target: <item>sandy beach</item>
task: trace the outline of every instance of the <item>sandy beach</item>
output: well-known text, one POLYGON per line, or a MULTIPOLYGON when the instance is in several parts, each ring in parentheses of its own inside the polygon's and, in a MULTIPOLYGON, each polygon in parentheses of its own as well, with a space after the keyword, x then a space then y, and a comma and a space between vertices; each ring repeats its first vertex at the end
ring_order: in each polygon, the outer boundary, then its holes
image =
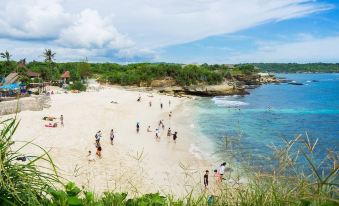
MULTIPOLYGON (((180 98, 156 94, 149 93, 136 91, 129 91, 119 88, 107 87, 97 92, 89 92, 51 95, 50 107, 41 111, 24 111, 17 114, 20 124, 13 138, 17 141, 30 141, 30 140, 48 150, 58 168, 59 174, 69 180, 74 181, 79 185, 94 191, 99 194, 106 190, 123 191, 133 195, 160 191, 164 194, 185 195, 194 188, 197 192, 203 189, 202 178, 204 170, 212 168, 209 162, 199 151, 192 149, 192 145, 207 144, 201 143, 202 139, 196 137, 195 126, 190 119, 190 108, 186 105, 190 100, 186 98, 180 98), (101 143, 102 147, 102 159, 96 157, 94 162, 89 162, 87 157, 88 151, 95 153, 95 135, 100 129, 102 133, 101 143), (44 126, 50 122, 41 119, 45 116, 54 116, 59 118, 60 114, 64 116, 64 127, 50 128, 44 126), (158 125, 159 120, 164 120, 165 130, 160 129, 160 141, 155 140, 155 130, 158 125), (173 132, 178 131, 178 138, 176 143, 165 135, 169 126, 173 132), (112 128, 115 132, 114 145, 110 144, 109 134, 112 128), (136 122, 140 122, 140 133, 136 132, 136 122), (149 124, 153 132, 146 132, 149 124), (169 111, 173 111, 173 116, 169 118, 169 111), (141 102, 136 102, 139 95, 141 96, 141 102), (160 102, 163 102, 163 109, 160 108, 160 102), (149 101, 152 101, 152 107, 149 106, 149 101), (111 102, 116 100, 117 104, 111 102)), ((35 147, 31 146, 23 152, 30 154, 37 154, 42 151, 35 147)), ((5 119, 14 115, 8 115, 1 118, 5 119)))

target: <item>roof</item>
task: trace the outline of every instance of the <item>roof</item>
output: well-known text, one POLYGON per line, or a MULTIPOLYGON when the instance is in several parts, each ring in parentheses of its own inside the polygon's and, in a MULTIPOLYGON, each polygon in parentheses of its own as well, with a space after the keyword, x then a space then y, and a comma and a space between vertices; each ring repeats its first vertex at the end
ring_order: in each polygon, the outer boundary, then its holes
POLYGON ((38 77, 41 75, 39 73, 31 71, 32 70, 27 70, 26 72, 29 77, 38 77))
POLYGON ((30 77, 39 77, 40 75, 40 73, 34 72, 28 69, 25 64, 21 63, 18 64, 16 69, 18 70, 19 67, 24 68, 26 72, 26 74, 30 77))
POLYGON ((65 71, 61 76, 61 78, 70 78, 70 72, 69 71, 65 71))
POLYGON ((3 90, 15 90, 20 89, 20 84, 16 83, 11 83, 13 84, 9 84, 2 86, 0 86, 0 89, 3 90))
POLYGON ((4 85, 9 84, 16 82, 19 78, 19 77, 18 73, 13 72, 9 74, 5 79, 4 85))

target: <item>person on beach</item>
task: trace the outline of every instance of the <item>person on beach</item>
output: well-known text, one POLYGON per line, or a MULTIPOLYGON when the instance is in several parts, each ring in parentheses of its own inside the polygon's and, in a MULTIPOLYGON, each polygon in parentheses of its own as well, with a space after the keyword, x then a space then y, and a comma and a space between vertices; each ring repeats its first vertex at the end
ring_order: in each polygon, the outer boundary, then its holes
POLYGON ((208 178, 209 172, 210 171, 206 170, 203 179, 204 177, 204 184, 206 190, 208 186, 208 178))
POLYGON ((159 129, 158 127, 155 131, 155 134, 156 140, 160 140, 159 129))
POLYGON ((224 175, 226 167, 226 162, 224 162, 220 165, 219 170, 220 178, 221 182, 224 178, 224 175))
POLYGON ((152 101, 150 99, 149 103, 149 107, 152 107, 152 101))
POLYGON ((64 126, 64 118, 62 114, 60 117, 60 120, 61 126, 64 126))
POLYGON ((95 161, 95 157, 93 156, 91 151, 88 151, 88 153, 87 157, 89 162, 95 161))
POLYGON ((137 121, 136 128, 137 133, 139 133, 140 126, 139 121, 138 123, 137 121))
POLYGON ((214 176, 216 183, 220 183, 221 181, 220 173, 219 173, 217 169, 215 169, 214 172, 214 176))
POLYGON ((165 130, 165 126, 163 122, 165 121, 163 120, 161 121, 162 129, 163 130, 165 130))
POLYGON ((172 115, 172 111, 170 111, 169 114, 169 119, 171 119, 172 115))
POLYGON ((171 134, 171 128, 168 128, 167 135, 168 138, 170 138, 171 134))
POLYGON ((150 126, 148 126, 147 131, 148 132, 152 132, 150 126))
POLYGON ((102 149, 100 145, 97 149, 96 154, 101 160, 102 156, 101 153, 102 149))
POLYGON ((137 100, 137 102, 140 102, 141 100, 141 96, 139 96, 137 100))
POLYGON ((168 101, 169 107, 171 106, 171 100, 168 101))
POLYGON ((161 101, 160 106, 162 110, 163 108, 163 103, 161 101))
POLYGON ((110 140, 112 145, 113 145, 114 135, 114 131, 115 130, 111 129, 110 136, 110 140))
POLYGON ((102 135, 100 130, 95 134, 96 146, 97 148, 100 147, 100 139, 102 135))
POLYGON ((173 140, 175 144, 176 142, 177 136, 177 132, 176 131, 173 135, 173 140))

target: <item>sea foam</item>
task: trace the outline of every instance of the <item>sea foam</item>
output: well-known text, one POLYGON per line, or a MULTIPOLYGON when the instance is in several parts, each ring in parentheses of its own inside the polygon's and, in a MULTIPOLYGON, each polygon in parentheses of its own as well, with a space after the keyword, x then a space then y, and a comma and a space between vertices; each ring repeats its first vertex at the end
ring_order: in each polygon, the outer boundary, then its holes
POLYGON ((248 105, 248 103, 240 101, 232 100, 230 100, 230 97, 214 97, 213 99, 212 97, 212 101, 218 106, 223 107, 237 107, 244 106, 248 105))

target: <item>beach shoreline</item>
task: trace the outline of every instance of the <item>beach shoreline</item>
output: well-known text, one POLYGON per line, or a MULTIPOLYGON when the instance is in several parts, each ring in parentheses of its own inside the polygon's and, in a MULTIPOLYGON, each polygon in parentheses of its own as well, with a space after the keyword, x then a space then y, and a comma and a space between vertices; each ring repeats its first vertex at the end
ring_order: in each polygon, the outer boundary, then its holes
MULTIPOLYGON (((193 190, 198 193, 203 190, 202 177, 204 170, 210 169, 212 164, 207 156, 202 155, 200 150, 192 149, 192 145, 201 144, 203 140, 197 133, 196 125, 192 124, 192 111, 191 99, 168 96, 150 92, 132 91, 110 86, 98 92, 87 92, 76 94, 56 94, 51 96, 51 107, 40 111, 23 111, 17 114, 20 124, 13 138, 16 142, 15 147, 20 145, 19 141, 32 141, 48 150, 62 177, 99 194, 105 191, 128 192, 133 195, 156 192, 181 196, 193 190), (89 162, 87 156, 89 150, 95 153, 94 140, 94 135, 98 130, 102 130, 103 136, 101 141, 103 146, 102 159, 96 158, 94 162, 89 162), (44 127, 45 122, 41 117, 48 116, 58 117, 63 114, 65 127, 60 127, 60 122, 57 128, 44 127), (165 130, 160 132, 161 138, 160 142, 155 141, 154 132, 159 120, 164 120, 165 130), (177 144, 165 136, 169 126, 178 133, 177 144), (109 138, 109 132, 112 127, 115 131, 114 145, 110 145, 109 138), (140 133, 136 134, 135 125, 139 121, 141 125, 140 133), (146 132, 147 125, 151 125, 152 132, 146 132), (136 101, 139 95, 143 98, 141 102, 136 101), (173 111, 173 116, 169 118, 169 111, 173 111), (152 100, 152 107, 149 107, 149 100, 152 100), (160 100, 164 108, 160 109, 160 100), (110 103, 113 101, 119 104, 110 103)), ((40 149, 33 147, 28 147, 22 152, 35 155, 41 153, 40 149)), ((1 119, 13 117, 15 115, 5 115, 1 119)))

